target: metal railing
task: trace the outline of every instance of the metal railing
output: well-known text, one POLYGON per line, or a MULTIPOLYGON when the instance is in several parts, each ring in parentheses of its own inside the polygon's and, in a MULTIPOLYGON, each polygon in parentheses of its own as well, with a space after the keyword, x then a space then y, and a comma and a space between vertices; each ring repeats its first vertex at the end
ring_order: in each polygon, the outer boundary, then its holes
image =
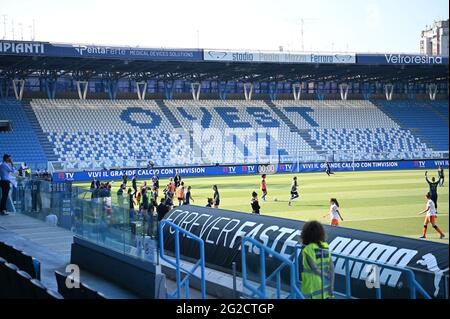
MULTIPOLYGON (((425 290, 417 281, 414 273, 411 269, 402 267, 395 266, 362 258, 358 258, 331 252, 331 256, 335 258, 341 258, 344 260, 345 274, 345 292, 334 291, 335 294, 349 299, 353 298, 351 288, 351 264, 356 262, 365 265, 374 265, 380 268, 390 269, 401 272, 405 274, 408 282, 409 294, 410 299, 417 299, 417 291, 426 299, 432 299, 430 295, 425 290)), ((300 282, 300 259, 299 257, 301 252, 302 246, 297 245, 295 248, 295 252, 290 256, 290 259, 294 259, 296 274, 297 286, 300 282)), ((375 289, 376 299, 382 299, 381 286, 378 284, 373 287, 375 289)), ((445 296, 448 296, 447 291, 445 296)))
POLYGON ((276 285, 275 289, 276 298, 280 299, 282 295, 281 278, 281 271, 287 267, 290 271, 290 283, 289 292, 285 298, 300 299, 304 299, 303 295, 300 291, 297 284, 295 266, 294 262, 272 249, 266 246, 260 242, 250 237, 244 237, 241 243, 242 265, 242 283, 244 288, 249 290, 251 293, 250 297, 258 297, 264 299, 268 299, 267 287, 267 283, 275 278, 276 285), (258 286, 254 286, 248 277, 246 255, 247 250, 244 246, 248 243, 259 248, 259 268, 260 282, 258 286), (282 263, 268 276, 266 276, 266 253, 279 260, 282 263))
POLYGON ((204 241, 199 237, 173 223, 167 220, 162 220, 159 225, 160 243, 160 258, 175 267, 176 275, 176 290, 172 293, 168 293, 168 298, 182 299, 181 293, 183 285, 185 289, 185 299, 189 299, 190 297, 189 281, 190 277, 196 277, 195 272, 200 269, 201 295, 202 299, 206 298, 205 260, 204 241), (199 251, 200 257, 198 261, 189 269, 184 268, 181 264, 180 243, 180 233, 193 240, 199 243, 199 251), (175 261, 164 253, 164 234, 163 229, 165 225, 174 229, 175 261), (182 278, 182 272, 185 274, 184 278, 182 278))

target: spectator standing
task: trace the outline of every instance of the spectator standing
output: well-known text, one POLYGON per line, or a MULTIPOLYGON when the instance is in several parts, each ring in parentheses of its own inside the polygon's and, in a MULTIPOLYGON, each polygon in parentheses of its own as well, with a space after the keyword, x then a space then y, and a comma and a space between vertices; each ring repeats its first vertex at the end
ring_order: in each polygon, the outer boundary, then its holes
POLYGON ((7 201, 9 196, 9 192, 11 187, 11 176, 15 171, 13 166, 12 157, 8 154, 4 154, 3 161, 0 165, 0 186, 2 194, 0 201, 0 215, 8 215, 7 210, 7 201))
POLYGON ((306 299, 326 299, 333 298, 334 284, 334 267, 326 238, 324 227, 317 221, 311 221, 304 224, 300 236, 302 243, 304 246, 301 252, 301 262, 302 272, 301 270, 302 285, 301 290, 306 299))

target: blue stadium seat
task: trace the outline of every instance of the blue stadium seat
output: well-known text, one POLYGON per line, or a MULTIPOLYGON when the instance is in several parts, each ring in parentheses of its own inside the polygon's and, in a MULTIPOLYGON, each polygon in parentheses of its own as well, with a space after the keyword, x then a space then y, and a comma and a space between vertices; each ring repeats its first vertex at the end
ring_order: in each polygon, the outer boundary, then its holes
POLYGON ((211 162, 233 163, 254 161, 270 154, 269 150, 276 149, 279 155, 294 158, 305 154, 314 159, 338 149, 342 151, 334 160, 347 160, 351 157, 368 160, 423 157, 436 151, 448 150, 448 101, 393 101, 331 100, 319 101, 311 100, 295 101, 281 100, 269 104, 263 101, 230 100, 226 101, 212 100, 193 101, 189 100, 152 101, 122 100, 115 101, 93 100, 56 100, 34 99, 28 103, 2 99, 0 118, 12 121, 16 126, 13 132, 0 133, 0 152, 11 152, 17 161, 44 161, 51 157, 66 164, 66 168, 84 169, 103 167, 115 167, 134 166, 139 159, 150 159, 157 165, 197 164, 199 160, 193 150, 195 146, 202 151, 202 156, 216 153, 213 148, 220 148, 221 156, 210 158, 211 162), (209 130, 225 137, 220 143, 210 139, 209 130), (238 135, 246 130, 254 130, 252 134, 238 135))

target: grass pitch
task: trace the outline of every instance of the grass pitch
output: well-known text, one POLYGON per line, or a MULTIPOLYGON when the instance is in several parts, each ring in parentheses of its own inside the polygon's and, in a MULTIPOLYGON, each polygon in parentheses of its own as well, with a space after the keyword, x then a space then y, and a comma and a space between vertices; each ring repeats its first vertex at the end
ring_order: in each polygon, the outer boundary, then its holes
MULTIPOLYGON (((219 189, 221 200, 220 208, 235 210, 245 212, 251 212, 250 202, 252 190, 258 192, 261 208, 261 214, 304 220, 318 220, 324 223, 329 223, 328 211, 330 197, 338 198, 341 213, 344 219, 341 226, 417 238, 421 235, 424 215, 417 215, 420 211, 424 210, 426 202, 424 195, 428 192, 428 185, 425 180, 424 174, 425 170, 400 170, 396 171, 338 172, 329 177, 324 172, 312 173, 281 174, 267 175, 268 194, 266 202, 261 200, 260 175, 242 176, 195 177, 182 177, 186 186, 191 185, 195 205, 205 206, 207 197, 213 197, 212 185, 217 184, 219 189), (298 177, 300 198, 293 201, 292 206, 288 206, 288 201, 290 197, 290 187, 293 175, 298 177)), ((449 190, 447 180, 444 187, 438 187, 438 216, 437 223, 448 238, 439 241, 439 236, 432 227, 428 228, 427 239, 448 243, 449 227, 449 190)), ((161 188, 168 183, 168 178, 163 178, 159 180, 161 188)), ((113 189, 114 194, 120 184, 120 181, 115 181, 113 189)), ((437 175, 437 171, 429 171, 429 178, 437 175)), ((89 183, 78 183, 79 186, 89 187, 89 183)), ((444 174, 448 177, 448 169, 444 174)), ((130 179, 127 186, 131 186, 130 179)), ((152 184, 149 178, 148 184, 152 184)), ((140 180, 138 185, 144 181, 140 180)))

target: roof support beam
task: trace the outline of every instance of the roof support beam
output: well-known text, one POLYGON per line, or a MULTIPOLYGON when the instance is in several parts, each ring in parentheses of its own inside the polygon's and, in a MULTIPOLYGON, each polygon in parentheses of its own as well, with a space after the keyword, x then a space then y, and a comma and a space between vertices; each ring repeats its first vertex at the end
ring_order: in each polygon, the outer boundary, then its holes
POLYGON ((394 89, 394 85, 391 83, 387 83, 389 84, 385 84, 385 87, 384 85, 386 99, 387 101, 391 101, 392 99, 394 89))
POLYGON ((299 101, 301 96, 302 90, 302 84, 300 83, 293 83, 292 85, 292 89, 293 93, 294 101, 299 101))
POLYGON ((145 100, 145 97, 147 89, 147 81, 136 81, 136 86, 138 99, 141 100, 145 100))
POLYGON ((430 84, 429 83, 428 89, 429 97, 431 101, 434 101, 436 97, 437 89, 437 85, 434 83, 430 84))
POLYGON ((246 102, 247 101, 251 101, 252 97, 253 89, 253 83, 249 82, 245 82, 243 86, 244 90, 244 94, 246 102))
POLYGON ((87 93, 88 89, 88 81, 83 81, 77 80, 76 83, 78 95, 80 100, 85 100, 86 98, 87 93))
POLYGON ((13 87, 16 99, 18 100, 22 100, 23 96, 24 87, 25 81, 24 79, 14 79, 12 80, 13 84, 13 87))
POLYGON ((201 88, 201 83, 199 82, 192 82, 191 85, 191 91, 193 98, 194 101, 199 101, 201 88))
POLYGON ((346 83, 342 83, 338 85, 340 86, 339 87, 341 100, 346 101, 347 99, 349 89, 349 85, 346 83))

